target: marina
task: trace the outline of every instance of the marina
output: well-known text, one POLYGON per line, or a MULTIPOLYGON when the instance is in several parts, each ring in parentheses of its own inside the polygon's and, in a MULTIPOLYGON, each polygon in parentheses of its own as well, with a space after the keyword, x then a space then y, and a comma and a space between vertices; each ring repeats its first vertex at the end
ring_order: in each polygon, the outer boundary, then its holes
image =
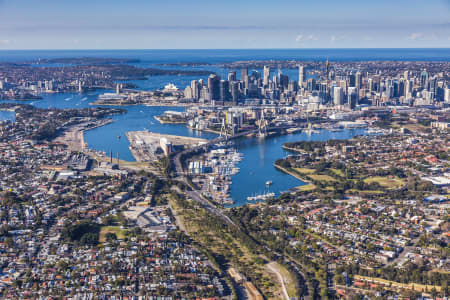
POLYGON ((274 198, 275 197, 275 193, 271 192, 266 192, 268 193, 265 193, 257 195, 247 197, 247 201, 251 202, 252 201, 264 201, 270 198, 274 198))
POLYGON ((230 205, 234 204, 234 200, 230 197, 230 193, 232 182, 232 176, 237 175, 241 170, 235 165, 243 160, 243 156, 233 148, 233 143, 223 143, 223 144, 216 146, 215 149, 201 155, 192 157, 187 163, 188 168, 188 172, 191 177, 193 182, 200 188, 205 196, 222 205, 230 205))

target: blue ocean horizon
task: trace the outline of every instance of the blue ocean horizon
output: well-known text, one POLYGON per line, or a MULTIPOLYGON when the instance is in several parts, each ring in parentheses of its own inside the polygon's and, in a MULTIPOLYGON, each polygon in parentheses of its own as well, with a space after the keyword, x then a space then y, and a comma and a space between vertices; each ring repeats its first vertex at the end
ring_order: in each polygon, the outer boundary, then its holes
POLYGON ((142 62, 158 64, 161 63, 194 62, 217 63, 224 63, 242 60, 291 60, 318 61, 328 59, 332 61, 359 61, 382 60, 413 61, 450 61, 450 48, 311 48, 305 49, 287 48, 285 49, 156 49, 90 50, 0 50, 0 62, 9 62, 30 61, 40 59, 69 58, 78 57, 122 58, 133 59, 138 59, 142 62))

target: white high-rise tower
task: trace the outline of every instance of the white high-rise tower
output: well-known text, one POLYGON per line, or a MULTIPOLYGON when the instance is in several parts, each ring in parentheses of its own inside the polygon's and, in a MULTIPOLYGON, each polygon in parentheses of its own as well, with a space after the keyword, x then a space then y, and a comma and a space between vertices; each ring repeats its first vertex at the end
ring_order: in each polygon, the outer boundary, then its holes
POLYGON ((304 68, 305 67, 301 65, 300 67, 299 65, 299 79, 298 83, 300 88, 301 88, 305 85, 304 84, 306 77, 306 73, 304 68))

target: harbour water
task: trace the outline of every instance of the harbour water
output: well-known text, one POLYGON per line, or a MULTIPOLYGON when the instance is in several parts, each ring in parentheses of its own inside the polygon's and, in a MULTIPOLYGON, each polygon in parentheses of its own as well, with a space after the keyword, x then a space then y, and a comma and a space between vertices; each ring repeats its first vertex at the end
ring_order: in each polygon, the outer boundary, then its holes
POLYGON ((127 114, 113 116, 114 122, 106 126, 96 128, 85 133, 85 140, 90 148, 106 152, 113 151, 114 155, 118 152, 121 159, 131 161, 135 161, 129 149, 129 143, 125 135, 126 132, 133 131, 147 130, 151 132, 169 134, 173 135, 195 137, 209 139, 216 137, 216 135, 211 133, 192 130, 183 125, 175 124, 161 124, 153 117, 161 114, 167 110, 172 110, 181 111, 185 108, 165 107, 129 106, 122 107, 127 110, 127 114))
MULTIPOLYGON (((127 111, 125 114, 111 116, 114 122, 102 127, 99 127, 85 132, 85 141, 88 145, 88 147, 99 151, 112 152, 115 157, 118 152, 121 159, 129 161, 135 161, 129 149, 129 143, 126 137, 126 132, 131 131, 147 130, 152 132, 209 139, 216 137, 216 135, 212 133, 190 130, 187 126, 176 124, 162 124, 153 118, 168 110, 185 111, 185 107, 151 107, 140 105, 138 106, 119 106, 127 111)), ((72 93, 50 94, 44 94, 42 100, 26 101, 2 101, 5 102, 11 102, 31 104, 40 108, 57 108, 61 109, 72 108, 81 108, 92 107, 89 103, 96 101, 99 95, 105 92, 103 89, 98 91, 84 94, 72 93)), ((119 108, 115 105, 114 108, 119 108)))
MULTIPOLYGON (((140 67, 155 67, 176 68, 172 66, 159 66, 159 64, 184 62, 195 62, 216 63, 243 60, 289 60, 293 59, 314 60, 324 60, 328 58, 332 61, 361 60, 433 60, 448 61, 450 57, 450 49, 322 49, 308 50, 287 49, 283 50, 144 50, 106 51, 0 51, 0 61, 20 61, 41 58, 82 57, 103 57, 141 59, 136 65, 140 67)), ((266 139, 243 138, 236 141, 236 147, 243 155, 243 159, 237 166, 241 171, 232 177, 231 197, 236 201, 235 205, 241 205, 247 202, 247 197, 266 192, 273 192, 277 195, 281 192, 305 184, 301 181, 277 170, 272 166, 276 159, 284 157, 290 154, 281 148, 282 144, 289 141, 311 140, 346 139, 363 133, 362 128, 337 132, 330 132, 325 129, 313 134, 299 133, 282 136, 270 137, 266 139), (264 184, 270 180, 274 183, 268 187, 264 184)), ((127 114, 112 116, 115 122, 86 132, 85 139, 89 147, 101 151, 118 153, 121 159, 132 161, 134 160, 129 149, 129 143, 125 135, 126 131, 146 130, 154 132, 211 139, 217 135, 190 130, 185 125, 161 124, 153 118, 167 110, 181 111, 185 108, 167 107, 126 106, 127 114)), ((43 108, 78 108, 89 107, 89 103, 95 101, 100 94, 106 91, 99 91, 83 94, 72 93, 43 95, 44 99, 20 102, 43 108)), ((150 90, 164 87, 169 82, 183 88, 198 77, 180 76, 154 76, 142 81, 133 81, 139 88, 150 90)), ((229 71, 213 66, 202 66, 201 69, 211 70, 223 76, 229 71)), ((283 70, 294 80, 298 80, 298 70, 283 70)), ((0 118, 11 118, 11 112, 0 112, 0 118)), ((199 69, 199 67, 176 67, 190 69, 199 69)))
POLYGON ((15 120, 15 113, 10 111, 1 111, 0 109, 0 122, 9 120, 14 122, 15 120))
POLYGON ((327 130, 321 130, 316 133, 308 134, 303 132, 285 135, 269 137, 265 139, 251 138, 242 138, 236 141, 236 147, 239 152, 243 154, 243 160, 236 166, 240 168, 240 173, 232 177, 232 183, 230 196, 235 201, 235 205, 238 206, 245 204, 248 196, 259 195, 265 193, 273 192, 277 196, 282 192, 306 184, 306 183, 278 170, 274 167, 274 163, 277 159, 286 157, 292 153, 283 149, 282 144, 287 142, 302 141, 323 141, 333 139, 348 139, 365 133, 365 129, 348 129, 338 132, 331 132, 327 130), (267 181, 273 181, 270 186, 265 185, 267 181))
MULTIPOLYGON (((338 132, 331 132, 327 130, 321 130, 317 133, 308 134, 304 133, 296 133, 287 135, 270 137, 266 139, 250 138, 242 138, 235 141, 235 146, 238 151, 243 154, 243 160, 236 165, 241 171, 232 177, 231 196, 237 206, 247 203, 247 197, 268 192, 273 192, 277 195, 292 188, 305 184, 305 183, 274 168, 273 163, 278 159, 284 157, 290 153, 282 149, 282 144, 286 142, 309 140, 347 139, 364 133, 364 129, 352 129, 338 132), (265 183, 270 180, 274 183, 268 188, 265 183)), ((177 124, 162 124, 153 118, 167 110, 184 111, 184 107, 151 107, 141 105, 137 106, 123 106, 127 113, 113 116, 114 122, 85 132, 85 140, 90 148, 100 151, 113 152, 115 157, 118 152, 121 159, 129 161, 135 160, 129 149, 129 142, 124 133, 130 131, 147 130, 152 132, 209 139, 216 137, 213 133, 203 132, 192 130, 183 125, 177 124)), ((84 94, 71 93, 43 95, 44 99, 24 102, 42 108, 77 108, 90 107, 89 103, 95 101, 98 95, 105 91, 98 91, 94 93, 84 94)), ((0 119, 2 113, 12 116, 10 112, 0 112, 0 119)))

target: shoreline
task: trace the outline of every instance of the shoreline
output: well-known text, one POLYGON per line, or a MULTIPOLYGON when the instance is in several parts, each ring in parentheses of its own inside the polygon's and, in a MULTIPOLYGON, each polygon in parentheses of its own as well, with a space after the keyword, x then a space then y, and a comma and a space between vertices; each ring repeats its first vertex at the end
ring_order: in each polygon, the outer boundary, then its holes
POLYGON ((304 178, 297 174, 282 167, 274 163, 274 167, 279 170, 289 175, 290 175, 303 182, 307 184, 304 185, 311 184, 313 183, 309 180, 304 178))
POLYGON ((141 104, 150 107, 165 107, 163 106, 172 107, 185 107, 194 106, 194 104, 186 104, 180 103, 172 104, 174 103, 169 104, 161 103, 159 104, 155 103, 157 104, 151 103, 153 104, 141 104))
MULTIPOLYGON (((87 143, 84 142, 84 135, 85 131, 92 130, 115 122, 114 119, 109 118, 107 119, 98 119, 99 123, 91 127, 80 129, 82 128, 76 128, 77 124, 74 126, 75 128, 71 128, 71 131, 66 131, 66 134, 53 140, 63 143, 67 145, 71 151, 78 151, 82 152, 87 155, 91 158, 98 161, 109 162, 110 159, 109 156, 105 156, 101 155, 101 151, 89 148, 87 143), (65 140, 67 133, 71 133, 75 139, 73 143, 77 146, 81 145, 81 149, 75 149, 71 148, 71 143, 65 140)), ((135 161, 131 161, 120 159, 120 164, 122 168, 131 170, 136 171, 145 170, 149 170, 150 166, 148 162, 144 161, 138 162, 135 157, 135 161)), ((132 152, 133 158, 134 156, 132 152)))
POLYGON ((195 105, 193 104, 185 104, 179 103, 175 104, 171 103, 123 103, 125 104, 117 103, 108 103, 98 102, 98 99, 97 101, 91 102, 90 101, 89 105, 96 106, 137 106, 141 105, 151 107, 187 107, 195 105))
POLYGON ((285 150, 294 152, 298 153, 302 153, 302 150, 301 150, 294 148, 283 145, 282 144, 282 148, 285 150))
POLYGON ((106 119, 99 119, 95 121, 97 123, 92 126, 87 125, 90 123, 82 123, 71 127, 64 131, 63 135, 57 137, 52 141, 60 142, 66 144, 71 151, 83 151, 84 149, 88 149, 88 145, 85 143, 84 136, 85 131, 91 130, 97 128, 110 124, 114 122, 114 120, 110 118, 106 119))
POLYGON ((145 160, 145 158, 140 156, 140 155, 132 145, 132 139, 131 132, 127 132, 125 133, 127 140, 128 138, 129 145, 130 143, 129 149, 132 155, 136 162, 144 162, 145 160))
POLYGON ((105 126, 114 122, 114 120, 110 118, 102 121, 100 120, 99 124, 97 124, 91 127, 85 128, 80 130, 78 134, 80 135, 81 145, 81 149, 89 149, 88 145, 85 141, 84 139, 84 135, 85 131, 87 131, 95 129, 100 127, 105 126))
POLYGON ((186 124, 189 122, 181 121, 166 121, 162 120, 159 116, 154 116, 154 120, 155 118, 159 123, 164 124, 186 124))
POLYGON ((9 112, 16 112, 16 107, 12 108, 7 108, 3 109, 5 108, 0 108, 0 111, 9 112))

